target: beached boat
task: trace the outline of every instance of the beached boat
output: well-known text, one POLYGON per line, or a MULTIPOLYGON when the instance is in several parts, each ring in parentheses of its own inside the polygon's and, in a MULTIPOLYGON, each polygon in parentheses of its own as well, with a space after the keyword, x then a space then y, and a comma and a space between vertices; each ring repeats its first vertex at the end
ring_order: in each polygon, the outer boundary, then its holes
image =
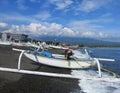
POLYGON ((64 49, 65 50, 70 48, 67 47, 57 46, 53 45, 49 45, 49 48, 60 49, 64 49))
MULTIPOLYGON (((90 57, 86 49, 85 48, 85 52, 83 55, 80 51, 78 54, 78 50, 73 51, 74 55, 69 58, 71 59, 67 60, 65 59, 64 55, 56 54, 52 54, 44 50, 43 50, 39 52, 37 51, 39 50, 26 50, 28 51, 24 50, 18 49, 13 48, 14 51, 21 51, 18 62, 18 70, 20 70, 21 60, 23 54, 28 58, 32 60, 34 61, 32 62, 43 64, 49 66, 61 68, 72 69, 77 69, 86 68, 94 66, 97 66, 99 75, 99 77, 102 77, 100 64, 99 60, 110 61, 114 61, 114 59, 110 59, 98 58, 94 58, 90 57)), ((30 72, 25 72, 28 73, 30 72)))
MULTIPOLYGON (((28 58, 32 60, 37 63, 43 64, 51 66, 69 69, 78 68, 76 69, 83 68, 84 68, 92 66, 97 65, 98 69, 98 71, 99 77, 102 77, 100 64, 99 61, 99 60, 110 61, 114 61, 114 59, 110 59, 96 58, 91 58, 87 53, 82 56, 78 58, 74 55, 75 56, 72 56, 70 60, 66 60, 63 55, 56 54, 52 54, 52 55, 49 53, 43 50, 44 51, 38 52, 38 50, 31 51, 27 50, 17 49, 13 48, 14 51, 18 51, 21 52, 19 56, 17 68, 10 68, 0 67, 0 71, 10 72, 19 73, 25 74, 40 75, 44 76, 59 77, 67 78, 82 79, 82 78, 87 79, 103 80, 110 80, 111 82, 111 78, 87 78, 78 76, 76 76, 68 74, 53 73, 49 72, 34 71, 26 70, 22 70, 21 67, 21 61, 23 53, 27 58, 28 58), (43 53, 45 54, 42 54, 43 53)), ((119 79, 116 79, 116 81, 120 81, 119 79)))
POLYGON ((13 44, 9 41, 1 41, 0 39, 0 45, 3 45, 8 46, 13 44))
POLYGON ((64 55, 56 54, 52 54, 44 50, 43 50, 39 52, 37 51, 28 51, 24 53, 25 56, 30 59, 37 63, 38 63, 54 67, 64 68, 75 69, 84 68, 92 66, 95 66, 97 62, 96 61, 95 59, 90 57, 87 53, 85 54, 80 53, 79 51, 79 54, 77 50, 72 52, 75 54, 69 58, 71 59, 67 60, 66 59, 64 55))
POLYGON ((96 59, 95 61, 94 58, 89 58, 88 60, 88 58, 85 60, 84 61, 82 57, 82 59, 78 59, 72 56, 70 60, 66 60, 64 56, 65 55, 53 54, 49 54, 48 57, 46 53, 46 55, 42 55, 44 54, 42 53, 41 52, 36 54, 28 52, 25 52, 24 55, 28 58, 34 61, 34 62, 46 65, 55 67, 64 68, 75 69, 84 68, 96 65, 96 61, 95 63, 96 59))

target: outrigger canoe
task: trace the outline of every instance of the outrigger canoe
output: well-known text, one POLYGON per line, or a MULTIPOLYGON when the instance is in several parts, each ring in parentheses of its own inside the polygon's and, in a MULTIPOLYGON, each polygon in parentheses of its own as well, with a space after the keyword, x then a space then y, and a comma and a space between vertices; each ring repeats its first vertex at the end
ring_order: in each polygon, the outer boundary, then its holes
MULTIPOLYGON (((13 48, 14 51, 18 51, 21 52, 19 56, 17 69, 11 68, 0 67, 0 71, 14 72, 17 73, 29 74, 38 75, 50 76, 57 77, 75 78, 79 78, 80 77, 75 77, 71 75, 64 74, 52 73, 43 72, 33 71, 25 70, 21 70, 21 61, 23 53, 27 58, 28 58, 32 60, 37 63, 43 64, 55 67, 66 68, 71 69, 76 68, 74 69, 85 68, 92 66, 97 65, 99 74, 99 77, 102 77, 100 64, 99 60, 110 61, 114 61, 114 59, 110 59, 98 58, 91 58, 88 54, 87 52, 80 57, 76 57, 78 56, 74 57, 74 55, 70 60, 66 60, 64 56, 62 55, 56 54, 52 54, 52 55, 46 52, 45 51, 44 57, 41 53, 41 52, 36 51, 38 52, 28 50, 27 52, 27 50, 17 49, 13 48)), ((44 53, 43 50, 42 52, 44 53)))
POLYGON ((24 53, 25 56, 30 59, 37 63, 38 63, 54 67, 65 68, 73 69, 86 68, 93 66, 97 65, 95 64, 97 63, 95 59, 90 57, 90 56, 85 55, 87 54, 82 54, 80 59, 80 56, 79 58, 72 56, 71 56, 70 60, 66 60, 64 56, 65 55, 56 54, 52 54, 46 51, 42 50, 41 52, 34 52, 28 51, 24 53))

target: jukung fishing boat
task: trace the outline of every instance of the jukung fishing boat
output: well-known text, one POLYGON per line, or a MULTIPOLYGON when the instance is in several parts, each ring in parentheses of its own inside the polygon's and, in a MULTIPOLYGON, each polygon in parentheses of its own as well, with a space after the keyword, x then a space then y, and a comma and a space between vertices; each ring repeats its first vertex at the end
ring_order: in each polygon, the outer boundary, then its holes
POLYGON ((48 52, 43 49, 45 48, 39 48, 43 50, 39 51, 38 51, 39 49, 26 50, 17 49, 13 48, 13 50, 17 51, 21 51, 21 53, 19 57, 18 68, 19 69, 20 69, 20 65, 22 56, 23 54, 28 58, 32 60, 34 61, 32 62, 38 63, 49 66, 54 67, 62 68, 71 69, 77 69, 86 68, 94 66, 97 66, 98 67, 99 77, 103 76, 101 75, 101 71, 100 64, 99 60, 110 61, 114 61, 114 59, 108 59, 98 58, 94 58, 90 57, 90 56, 85 48, 84 53, 81 52, 77 50, 71 50, 73 51, 73 55, 71 56, 69 60, 66 60, 64 55, 58 54, 53 54, 48 52))
MULTIPOLYGON (((77 76, 75 76, 68 74, 53 73, 47 72, 34 71, 26 70, 22 70, 21 67, 21 59, 23 54, 28 58, 34 61, 34 62, 50 66, 55 67, 70 69, 78 69, 85 68, 93 66, 97 65, 96 66, 98 67, 98 71, 99 77, 102 77, 100 64, 99 60, 110 61, 114 61, 114 59, 108 59, 98 58, 94 58, 90 57, 86 49, 85 50, 85 54, 81 54, 81 53, 79 54, 75 52, 77 51, 72 51, 76 54, 72 56, 71 56, 69 60, 66 60, 64 56, 65 55, 56 54, 52 54, 44 50, 41 50, 40 52, 37 50, 32 50, 34 51, 29 50, 25 50, 13 48, 14 51, 18 51, 21 52, 19 56, 18 62, 18 66, 16 70, 16 68, 10 68, 0 67, 0 71, 4 71, 18 73, 28 74, 37 75, 47 76, 56 77, 70 78, 79 79, 88 79, 103 80, 107 80, 111 81, 113 79, 111 78, 89 78, 77 76)), ((120 81, 120 79, 115 78, 117 79, 114 80, 119 81, 120 81)))
POLYGON ((65 55, 57 54, 53 54, 44 50, 41 50, 39 53, 36 49, 35 51, 28 51, 24 53, 25 56, 30 59, 37 63, 38 63, 54 67, 64 68, 71 69, 77 69, 84 68, 96 65, 96 63, 97 63, 95 58, 91 58, 86 51, 85 55, 84 53, 83 55, 80 51, 78 54, 76 49, 76 51, 73 51, 73 55, 69 57, 71 58, 68 60, 65 58, 65 55))

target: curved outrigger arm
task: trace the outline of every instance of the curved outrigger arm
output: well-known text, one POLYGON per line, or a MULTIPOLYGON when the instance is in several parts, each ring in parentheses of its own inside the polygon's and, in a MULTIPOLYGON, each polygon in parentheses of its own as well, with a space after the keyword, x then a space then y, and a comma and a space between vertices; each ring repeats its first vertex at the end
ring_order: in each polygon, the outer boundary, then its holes
POLYGON ((19 56, 18 63, 18 70, 20 70, 21 62, 22 56, 26 50, 17 49, 13 48, 12 50, 21 52, 19 56))
POLYGON ((100 58, 94 58, 95 62, 96 61, 98 69, 99 75, 99 77, 102 77, 100 64, 100 61, 109 61, 114 62, 115 60, 116 59, 112 59, 100 58))
POLYGON ((100 64, 99 59, 95 58, 94 59, 97 64, 99 75, 100 79, 102 77, 100 64))
MULTIPOLYGON (((102 58, 93 58, 97 64, 98 71, 99 73, 99 77, 102 77, 100 64, 100 61, 107 61, 114 62, 116 60, 114 59, 102 58)), ((85 53, 88 57, 89 55, 89 54, 86 48, 85 49, 85 53)))

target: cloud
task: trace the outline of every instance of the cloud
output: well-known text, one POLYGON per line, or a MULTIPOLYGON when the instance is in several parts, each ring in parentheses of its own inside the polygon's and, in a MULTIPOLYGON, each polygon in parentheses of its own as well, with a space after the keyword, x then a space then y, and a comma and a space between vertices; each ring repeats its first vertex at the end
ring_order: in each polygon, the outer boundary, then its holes
POLYGON ((8 25, 6 23, 0 23, 0 28, 4 28, 8 25))
POLYGON ((96 37, 95 33, 93 32, 88 31, 81 33, 81 37, 92 37, 92 38, 96 37))
POLYGON ((112 13, 106 13, 101 16, 103 18, 107 18, 112 16, 112 13))
POLYGON ((6 22, 10 23, 8 22, 12 23, 14 22, 17 23, 15 22, 21 23, 25 23, 23 24, 28 23, 32 23, 33 22, 37 23, 41 21, 44 21, 51 17, 52 16, 48 13, 50 12, 45 11, 43 12, 28 16, 24 15, 23 15, 16 13, 6 14, 0 13, 0 19, 2 22, 6 22))
POLYGON ((95 11, 96 10, 104 7, 112 1, 113 0, 83 0, 82 2, 77 4, 76 6, 76 10, 79 11, 88 12, 88 13, 92 11, 95 11))
POLYGON ((49 12, 45 11, 34 15, 34 17, 41 20, 45 20, 49 18, 50 16, 51 18, 51 14, 49 12))
POLYGON ((57 7, 56 9, 62 10, 66 8, 72 4, 74 2, 71 0, 50 0, 49 2, 57 7))
POLYGON ((1 22, 0 25, 0 31, 2 32, 8 29, 8 24, 1 22))
POLYGON ((46 36, 59 36, 74 37, 84 37, 99 38, 103 38, 108 37, 108 35, 101 32, 100 31, 97 33, 93 31, 85 30, 85 28, 81 31, 82 30, 77 31, 67 27, 64 27, 63 25, 55 23, 49 23, 45 22, 47 23, 31 23, 28 25, 9 25, 5 23, 0 23, 0 32, 2 28, 2 32, 8 32, 13 33, 26 34, 32 37, 35 36, 33 37, 46 36))
POLYGON ((81 32, 90 31, 96 31, 98 29, 103 28, 103 26, 99 25, 96 24, 97 21, 100 22, 97 20, 83 20, 81 21, 71 21, 69 25, 69 28, 70 26, 73 30, 81 32))
POLYGON ((100 38, 104 38, 109 37, 108 35, 101 32, 98 33, 98 34, 100 38))
POLYGON ((81 36, 82 37, 86 37, 99 38, 108 37, 108 34, 107 33, 103 33, 103 31, 106 32, 105 30, 105 26, 102 24, 108 23, 113 21, 111 19, 107 19, 101 18, 100 19, 88 20, 76 20, 72 21, 68 24, 68 28, 69 26, 73 31, 77 33, 77 35, 81 36))
MULTIPOLYGON (((28 25, 9 25, 9 28, 8 29, 4 29, 2 32, 7 32, 16 33, 27 34, 31 36, 37 36, 35 37, 42 36, 64 36, 71 37, 76 36, 74 31, 69 28, 65 27, 62 26, 62 25, 54 23, 44 23, 46 24, 42 23, 44 24, 36 23, 31 23, 28 25)), ((0 24, 2 24, 1 22, 0 24)), ((4 22, 3 24, 5 24, 4 22)), ((3 27, 5 28, 5 26, 3 27)))
POLYGON ((105 8, 108 4, 111 4, 112 0, 48 0, 49 4, 55 5, 57 10, 59 10, 70 11, 68 12, 73 11, 76 13, 74 14, 78 14, 78 12, 82 12, 80 11, 88 13, 94 11, 95 11, 101 8, 105 8))
POLYGON ((27 6, 25 4, 25 0, 17 0, 16 3, 19 9, 23 10, 27 9, 27 6))

